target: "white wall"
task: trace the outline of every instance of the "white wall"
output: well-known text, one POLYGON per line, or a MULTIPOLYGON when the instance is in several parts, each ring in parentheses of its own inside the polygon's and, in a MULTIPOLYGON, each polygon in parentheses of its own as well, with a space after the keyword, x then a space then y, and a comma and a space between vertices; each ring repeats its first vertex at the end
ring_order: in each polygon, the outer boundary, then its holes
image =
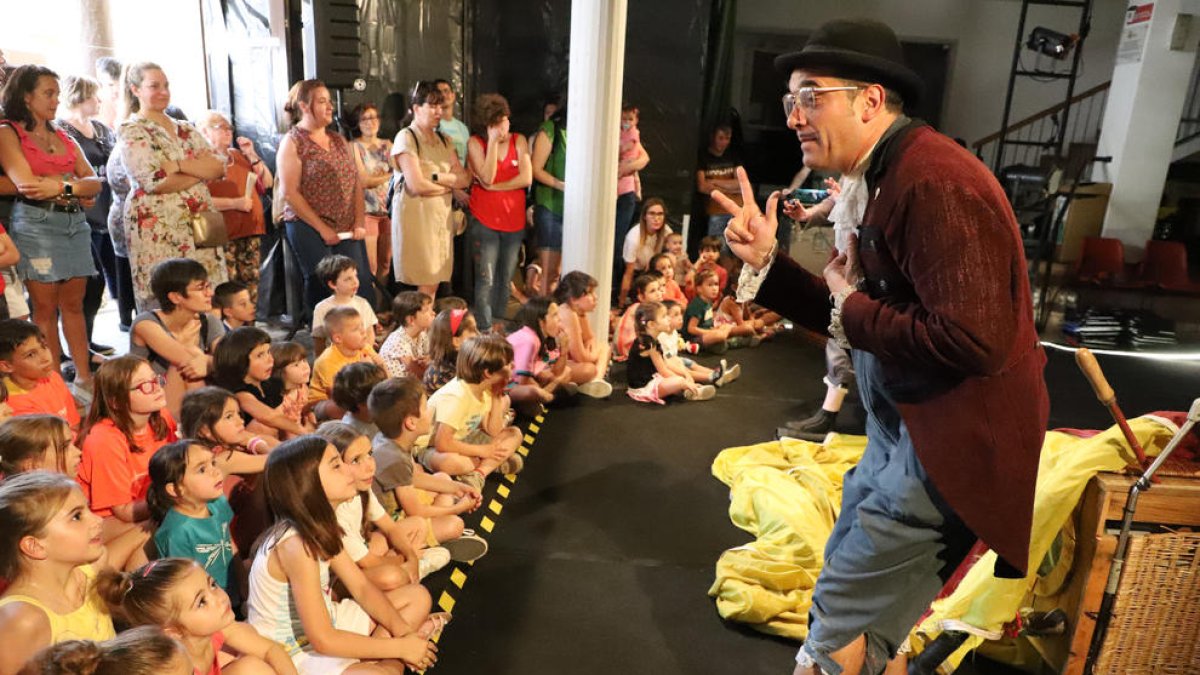
MULTIPOLYGON (((840 0, 836 2, 818 2, 814 0, 745 0, 739 4, 738 30, 762 33, 808 33, 829 19, 866 16, 887 22, 903 40, 951 43, 951 61, 941 128, 947 135, 964 137, 969 143, 999 130, 1021 7, 1020 0, 840 0)), ((1091 31, 1085 43, 1076 93, 1111 79, 1116 47, 1124 17, 1125 3, 1115 0, 1095 0, 1091 31)), ((1015 121, 1062 101, 1066 90, 1065 82, 1041 84, 1022 77, 1017 83, 1011 120, 1015 121)), ((1023 38, 1037 25, 1068 34, 1077 31, 1079 9, 1031 6, 1023 38)), ((744 53, 735 55, 734 73, 745 73, 744 53)), ((1034 53, 1024 49, 1022 56, 1026 68, 1034 67, 1034 53)), ((734 105, 743 105, 740 82, 735 78, 734 105)), ((1050 69, 1052 60, 1042 56, 1040 67, 1050 69)), ((1053 65, 1063 70, 1069 67, 1069 61, 1053 65)), ((794 48, 804 46, 798 37, 794 48)))

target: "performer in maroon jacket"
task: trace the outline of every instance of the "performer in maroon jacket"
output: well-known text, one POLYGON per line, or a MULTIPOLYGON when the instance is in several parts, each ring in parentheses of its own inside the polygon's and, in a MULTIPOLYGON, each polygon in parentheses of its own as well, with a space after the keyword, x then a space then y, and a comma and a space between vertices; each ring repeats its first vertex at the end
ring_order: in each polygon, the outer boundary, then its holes
POLYGON ((725 232, 733 252, 746 262, 738 297, 755 296, 760 303, 851 348, 867 419, 868 448, 858 466, 846 474, 841 513, 824 553, 824 565, 814 591, 808 637, 797 658, 797 673, 905 672, 905 659, 896 654, 911 628, 978 537, 1001 556, 996 574, 1022 576, 1030 563, 1028 548, 1038 459, 1049 411, 1042 371, 1046 360, 1034 328, 1024 254, 1014 215, 997 181, 979 161, 944 135, 903 114, 903 101, 917 98, 920 78, 904 64, 900 44, 889 26, 870 20, 837 20, 820 27, 800 52, 779 56, 775 66, 791 78, 784 100, 788 126, 798 134, 806 166, 847 176, 841 196, 859 224, 857 237, 817 278, 775 248, 777 192, 768 199, 765 216, 757 207, 746 174, 739 171, 744 207, 715 195, 734 217, 725 232))

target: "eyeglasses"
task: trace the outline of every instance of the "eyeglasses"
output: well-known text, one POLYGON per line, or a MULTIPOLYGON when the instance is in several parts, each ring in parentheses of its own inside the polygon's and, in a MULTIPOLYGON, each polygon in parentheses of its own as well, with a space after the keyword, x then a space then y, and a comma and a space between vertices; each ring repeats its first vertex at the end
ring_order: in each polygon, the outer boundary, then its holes
POLYGON ((647 212, 646 217, 661 218, 665 217, 665 212, 647 212))
POLYGON ((134 386, 130 387, 129 391, 138 391, 145 395, 150 395, 161 389, 164 384, 164 380, 161 376, 157 376, 153 379, 144 381, 134 386))
POLYGON ((205 281, 193 286, 189 286, 187 290, 188 293, 194 292, 205 293, 210 291, 214 288, 211 283, 207 281, 205 281))
POLYGON ((860 86, 840 86, 838 87, 803 87, 794 92, 790 92, 782 96, 782 102, 786 117, 790 118, 797 105, 810 112, 816 109, 816 95, 820 93, 839 91, 856 91, 865 88, 860 86))
POLYGON ((359 122, 378 121, 380 118, 376 115, 365 115, 359 118, 359 122))

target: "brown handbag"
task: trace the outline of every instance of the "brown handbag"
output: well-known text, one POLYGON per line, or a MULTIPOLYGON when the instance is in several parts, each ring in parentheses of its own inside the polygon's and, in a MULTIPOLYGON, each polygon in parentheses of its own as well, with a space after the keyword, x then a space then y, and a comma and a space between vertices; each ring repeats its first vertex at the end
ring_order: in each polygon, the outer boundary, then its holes
POLYGON ((211 210, 197 212, 192 215, 192 230, 195 246, 199 248, 211 248, 223 246, 229 242, 228 232, 224 217, 220 211, 211 210))

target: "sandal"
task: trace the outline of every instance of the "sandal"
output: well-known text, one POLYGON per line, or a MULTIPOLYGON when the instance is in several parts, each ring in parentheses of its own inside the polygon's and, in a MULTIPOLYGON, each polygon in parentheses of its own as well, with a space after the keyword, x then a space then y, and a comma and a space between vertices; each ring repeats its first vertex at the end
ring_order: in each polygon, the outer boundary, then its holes
POLYGON ((436 640, 440 635, 445 627, 452 619, 452 615, 447 612, 437 612, 429 615, 416 634, 423 639, 430 640, 436 640), (426 624, 430 624, 428 630, 425 629, 426 624))

